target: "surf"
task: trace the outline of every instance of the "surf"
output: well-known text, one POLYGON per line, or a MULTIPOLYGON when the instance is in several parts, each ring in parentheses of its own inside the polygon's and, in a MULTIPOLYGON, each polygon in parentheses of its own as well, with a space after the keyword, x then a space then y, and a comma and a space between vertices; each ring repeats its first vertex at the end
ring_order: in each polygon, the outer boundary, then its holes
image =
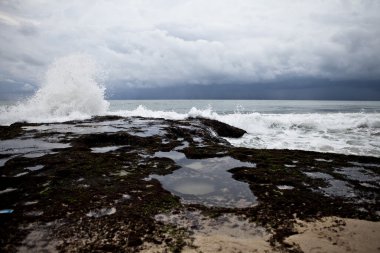
POLYGON ((88 118, 94 115, 104 115, 108 110, 109 102, 105 100, 105 88, 100 81, 103 79, 101 68, 92 57, 86 54, 72 54, 55 60, 48 68, 41 86, 33 96, 18 104, 1 109, 0 120, 0 124, 10 124, 17 121, 24 121, 37 123, 42 122, 60 122, 75 119, 83 119, 88 118))

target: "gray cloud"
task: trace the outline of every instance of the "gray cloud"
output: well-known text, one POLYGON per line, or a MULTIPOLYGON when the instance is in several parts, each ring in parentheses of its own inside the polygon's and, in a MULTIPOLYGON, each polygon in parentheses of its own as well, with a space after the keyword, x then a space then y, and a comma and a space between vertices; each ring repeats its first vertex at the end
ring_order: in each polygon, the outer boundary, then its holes
POLYGON ((41 0, 35 1, 8 1, 0 1, 0 68, 6 77, 26 83, 39 83, 43 72, 54 59, 74 52, 84 52, 93 55, 107 70, 109 74, 108 84, 117 83, 132 87, 208 84, 249 83, 295 78, 324 78, 336 80, 353 79, 380 79, 380 15, 380 1, 352 0, 309 1, 291 0, 278 1, 272 0, 208 0, 176 1, 172 0, 106 1, 102 0, 64 1, 41 0))

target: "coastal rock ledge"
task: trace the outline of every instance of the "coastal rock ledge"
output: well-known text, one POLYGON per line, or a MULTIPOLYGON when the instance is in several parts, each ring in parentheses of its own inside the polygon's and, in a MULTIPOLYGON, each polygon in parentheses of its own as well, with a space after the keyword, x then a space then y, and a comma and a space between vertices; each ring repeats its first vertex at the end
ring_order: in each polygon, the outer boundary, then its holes
POLYGON ((241 138, 245 131, 214 120, 199 118, 192 118, 177 121, 153 118, 106 116, 80 121, 36 124, 18 123, 0 128, 0 252, 315 252, 378 252, 380 245, 380 210, 379 206, 380 170, 380 158, 290 150, 253 149, 233 146, 225 138, 241 138))

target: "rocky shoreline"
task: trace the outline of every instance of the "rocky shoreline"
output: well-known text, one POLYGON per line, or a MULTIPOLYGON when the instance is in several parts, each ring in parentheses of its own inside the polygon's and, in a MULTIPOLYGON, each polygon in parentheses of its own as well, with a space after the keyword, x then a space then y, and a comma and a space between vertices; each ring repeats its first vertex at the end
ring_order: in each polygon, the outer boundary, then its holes
MULTIPOLYGON (((260 150, 231 146, 223 137, 238 138, 245 134, 243 130, 213 120, 197 118, 177 121, 136 117, 126 118, 114 116, 104 116, 82 121, 44 124, 18 123, 0 128, 0 223, 0 251, 11 252, 43 251, 54 252, 212 252, 218 249, 211 247, 204 238, 228 242, 234 246, 225 252, 301 252, 306 251, 297 240, 289 240, 292 236, 300 234, 299 224, 332 217, 337 228, 344 228, 344 218, 371 222, 375 235, 379 235, 380 208, 379 204, 380 172, 380 158, 289 150, 260 150), (225 177, 241 184, 249 190, 252 198, 228 199, 233 204, 226 206, 209 203, 202 204, 203 197, 215 198, 220 197, 223 204, 223 195, 213 196, 218 188, 225 192, 229 191, 228 185, 222 187, 217 184, 224 178, 212 178, 213 173, 209 172, 207 180, 202 186, 191 185, 184 189, 171 188, 158 180, 185 167, 203 176, 202 169, 209 164, 217 171, 218 167, 226 167, 225 177), (177 159, 171 156, 179 154, 183 156, 177 159), (198 195, 194 203, 191 195, 198 195)), ((180 175, 185 182, 188 171, 180 175)), ((226 245, 215 243, 222 250, 226 245)))

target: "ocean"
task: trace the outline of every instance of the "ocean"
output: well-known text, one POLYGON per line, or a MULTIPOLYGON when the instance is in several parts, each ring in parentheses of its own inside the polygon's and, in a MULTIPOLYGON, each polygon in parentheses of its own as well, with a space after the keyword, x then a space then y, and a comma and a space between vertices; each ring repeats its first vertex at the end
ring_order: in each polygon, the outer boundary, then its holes
POLYGON ((191 117, 203 117, 215 119, 245 130, 247 134, 238 139, 226 139, 232 144, 236 146, 264 149, 293 149, 380 157, 380 101, 316 101, 274 100, 107 100, 101 99, 92 103, 87 102, 82 104, 75 103, 75 99, 71 98, 64 104, 49 105, 52 102, 39 99, 38 102, 34 97, 27 102, 21 103, 0 101, 0 123, 6 125, 17 121, 40 122, 59 122, 76 119, 84 119, 96 115, 138 116, 179 120, 191 117))
POLYGON ((233 145, 253 148, 276 149, 293 149, 361 155, 380 156, 380 101, 325 101, 243 100, 168 100, 122 101, 110 101, 110 114, 129 116, 160 117, 168 119, 183 119, 189 117, 204 117, 218 120, 245 130, 247 134, 239 139, 227 139, 233 145))

